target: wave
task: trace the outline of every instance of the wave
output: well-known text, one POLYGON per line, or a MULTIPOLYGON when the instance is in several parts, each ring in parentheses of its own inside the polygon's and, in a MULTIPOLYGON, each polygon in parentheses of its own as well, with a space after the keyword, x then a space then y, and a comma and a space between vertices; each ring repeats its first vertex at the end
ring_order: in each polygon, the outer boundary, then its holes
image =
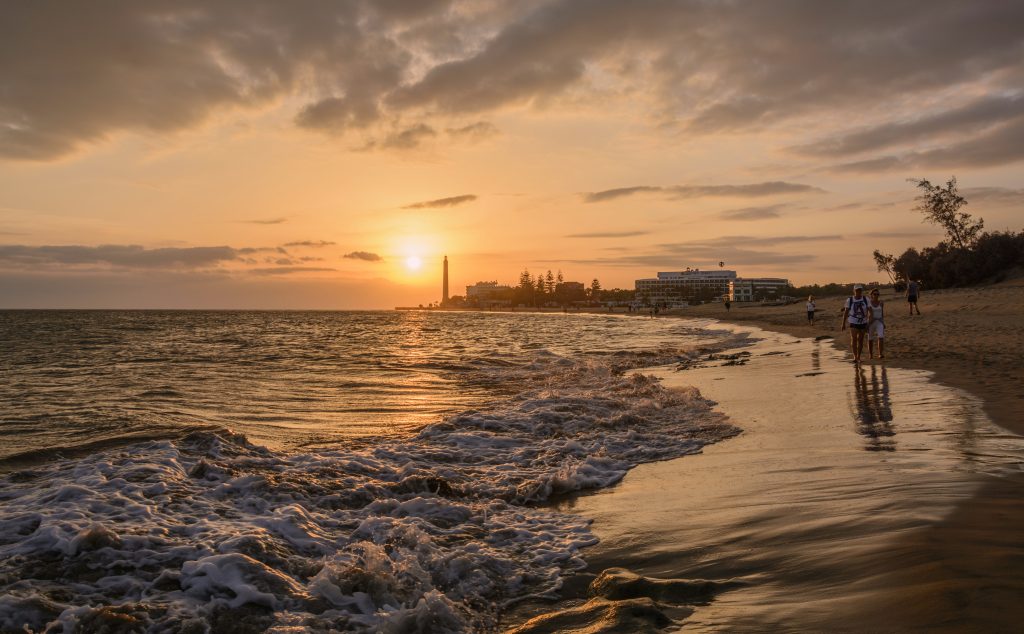
POLYGON ((615 484, 634 464, 683 456, 739 432, 695 390, 667 390, 651 377, 620 371, 634 362, 617 357, 576 363, 543 354, 526 367, 497 369, 522 386, 517 396, 428 426, 411 436, 358 447, 301 453, 275 452, 227 431, 198 431, 184 437, 99 449, 77 460, 57 460, 0 478, 0 629, 91 631, 115 627, 155 631, 263 630, 271 627, 350 631, 463 631, 492 629, 504 607, 529 597, 552 595, 566 573, 584 567, 581 549, 596 542, 586 519, 538 505, 556 496, 615 484))

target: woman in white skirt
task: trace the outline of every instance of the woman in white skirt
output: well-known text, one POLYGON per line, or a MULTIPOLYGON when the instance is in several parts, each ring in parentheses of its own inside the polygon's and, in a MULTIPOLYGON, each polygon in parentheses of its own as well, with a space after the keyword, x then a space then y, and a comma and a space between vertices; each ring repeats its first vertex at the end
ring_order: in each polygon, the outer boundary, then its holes
POLYGON ((869 322, 867 335, 868 335, 869 358, 874 358, 875 344, 877 340, 878 358, 884 359, 884 303, 880 298, 880 293, 877 288, 870 291, 869 298, 869 305, 871 308, 871 318, 869 322))

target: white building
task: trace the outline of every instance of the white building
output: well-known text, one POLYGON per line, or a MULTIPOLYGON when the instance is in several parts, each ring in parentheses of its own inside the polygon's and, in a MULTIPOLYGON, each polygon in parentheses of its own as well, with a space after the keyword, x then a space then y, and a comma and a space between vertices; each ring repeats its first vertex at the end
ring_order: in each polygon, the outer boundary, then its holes
POLYGON ((722 269, 704 270, 697 270, 658 272, 656 277, 635 280, 636 301, 641 304, 675 306, 685 306, 687 302, 704 302, 726 297, 733 302, 753 301, 780 296, 785 288, 789 286, 789 280, 781 278, 739 278, 735 271, 722 269))
POLYGON ((489 301, 494 300, 499 296, 503 295, 512 291, 511 287, 504 285, 500 285, 494 280, 489 282, 479 282, 470 286, 466 286, 466 301, 489 301))
POLYGON ((729 294, 730 283, 737 279, 736 272, 731 270, 709 270, 701 271, 700 269, 674 272, 658 272, 656 278, 639 279, 635 281, 636 300, 648 304, 683 305, 688 301, 706 301, 729 294))
POLYGON ((790 286, 789 280, 781 278, 737 278, 729 283, 728 296, 730 301, 737 302, 759 301, 764 299, 780 297, 785 289, 790 286))

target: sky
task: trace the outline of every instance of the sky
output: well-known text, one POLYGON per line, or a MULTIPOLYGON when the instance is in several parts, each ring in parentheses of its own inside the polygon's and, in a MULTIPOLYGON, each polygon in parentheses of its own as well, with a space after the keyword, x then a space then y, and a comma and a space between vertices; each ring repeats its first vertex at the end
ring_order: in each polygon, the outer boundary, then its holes
POLYGON ((188 1, 39 1, 5 3, 0 28, 0 308, 226 308, 365 309, 424 304, 441 299, 441 258, 449 256, 452 294, 479 280, 515 284, 521 272, 561 271, 566 279, 624 288, 659 271, 725 266, 744 276, 786 277, 797 284, 878 280, 871 253, 935 245, 943 234, 914 211, 914 177, 941 183, 955 175, 973 213, 990 231, 1024 228, 1024 3, 1005 0, 831 1, 516 0, 188 1))

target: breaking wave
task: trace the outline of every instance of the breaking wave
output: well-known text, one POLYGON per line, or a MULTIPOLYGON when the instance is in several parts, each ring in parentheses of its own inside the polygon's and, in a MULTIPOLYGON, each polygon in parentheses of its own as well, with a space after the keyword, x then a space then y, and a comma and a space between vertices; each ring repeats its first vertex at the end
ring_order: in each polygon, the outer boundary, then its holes
POLYGON ((615 484, 635 464, 681 456, 739 432, 695 390, 667 390, 652 378, 625 369, 680 360, 680 352, 618 355, 577 363, 540 350, 528 365, 492 366, 517 393, 488 407, 464 411, 409 436, 310 452, 273 451, 228 431, 199 431, 178 439, 152 441, 105 449, 76 460, 60 459, 6 474, 0 481, 0 631, 148 631, 152 632, 277 631, 457 632, 494 630, 504 608, 518 600, 555 593, 565 575, 584 566, 580 549, 597 542, 584 517, 557 512, 541 504, 552 497, 615 484))

